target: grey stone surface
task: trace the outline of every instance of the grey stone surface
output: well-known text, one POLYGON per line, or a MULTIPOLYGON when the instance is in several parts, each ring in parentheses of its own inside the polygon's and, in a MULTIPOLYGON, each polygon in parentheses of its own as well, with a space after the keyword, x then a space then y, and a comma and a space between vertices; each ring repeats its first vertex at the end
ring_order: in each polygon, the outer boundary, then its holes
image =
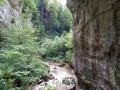
POLYGON ((20 3, 21 3, 20 0, 5 0, 5 3, 2 5, 0 5, 0 24, 9 24, 15 22, 17 24, 21 24, 21 19, 20 15, 21 13, 22 7, 20 3))
POLYGON ((78 72, 80 74, 81 78, 84 82, 92 85, 99 90, 120 90, 120 0, 68 0, 67 5, 71 12, 72 12, 73 18, 73 31, 74 37, 73 41, 74 45, 74 51, 75 55, 74 60, 74 65, 76 72, 78 72))

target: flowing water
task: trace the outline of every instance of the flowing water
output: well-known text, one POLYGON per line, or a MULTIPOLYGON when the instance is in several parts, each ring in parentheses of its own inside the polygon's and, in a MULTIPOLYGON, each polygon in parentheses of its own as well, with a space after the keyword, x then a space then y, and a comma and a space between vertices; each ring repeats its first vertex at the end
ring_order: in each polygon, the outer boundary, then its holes
MULTIPOLYGON (((71 66, 67 65, 63 66, 62 67, 54 63, 47 63, 50 68, 50 71, 51 79, 47 80, 49 81, 44 81, 39 84, 38 84, 33 87, 32 86, 32 90, 68 90, 72 89, 77 86, 77 81, 78 83, 77 78, 78 77, 76 77, 73 69, 69 67, 71 66), (53 88, 51 89, 44 89, 49 87, 49 88, 53 88)), ((76 90, 78 89, 73 89, 76 90)))

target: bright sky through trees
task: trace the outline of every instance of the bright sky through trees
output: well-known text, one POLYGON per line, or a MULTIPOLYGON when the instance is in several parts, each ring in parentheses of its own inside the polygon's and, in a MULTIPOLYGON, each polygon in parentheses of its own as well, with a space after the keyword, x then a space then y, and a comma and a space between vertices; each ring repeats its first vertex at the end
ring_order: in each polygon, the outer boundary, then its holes
POLYGON ((66 4, 66 0, 57 0, 60 2, 65 5, 66 4))

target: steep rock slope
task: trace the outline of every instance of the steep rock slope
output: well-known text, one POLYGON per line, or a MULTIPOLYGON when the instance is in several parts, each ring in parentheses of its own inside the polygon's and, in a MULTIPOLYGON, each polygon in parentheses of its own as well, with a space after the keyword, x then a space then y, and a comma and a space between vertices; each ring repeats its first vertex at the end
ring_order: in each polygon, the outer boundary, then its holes
POLYGON ((79 75, 82 81, 83 81, 89 85, 94 87, 96 87, 91 89, 89 88, 85 89, 88 90, 97 90, 94 88, 97 88, 99 90, 120 90, 120 0, 68 0, 67 3, 68 8, 70 9, 73 15, 73 26, 74 38, 73 43, 74 41, 74 48, 75 58, 74 66, 76 71, 79 75))
POLYGON ((20 16, 22 8, 22 5, 20 4, 20 0, 5 0, 5 3, 2 3, 0 6, 0 25, 2 25, 12 23, 20 24, 21 22, 20 16))

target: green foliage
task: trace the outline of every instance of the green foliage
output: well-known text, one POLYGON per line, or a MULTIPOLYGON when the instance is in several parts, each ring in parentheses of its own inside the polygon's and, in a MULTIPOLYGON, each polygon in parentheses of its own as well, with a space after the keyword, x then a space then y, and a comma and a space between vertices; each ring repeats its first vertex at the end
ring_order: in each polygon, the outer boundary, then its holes
POLYGON ((58 18, 58 9, 59 11, 58 5, 58 1, 56 0, 51 1, 53 0, 49 1, 47 6, 47 10, 51 12, 51 22, 50 20, 52 27, 52 28, 59 27, 59 22, 57 18, 58 18))
POLYGON ((73 48, 72 37, 73 37, 72 34, 73 33, 71 29, 69 33, 66 33, 65 38, 66 42, 65 40, 66 44, 64 45, 68 48, 72 49, 73 48))
POLYGON ((57 90, 56 87, 48 85, 42 90, 57 90))
POLYGON ((69 11, 67 7, 60 4, 59 7, 58 15, 58 19, 60 23, 60 28, 62 32, 65 31, 69 31, 69 30, 72 26, 72 15, 70 11, 69 11))
MULTIPOLYGON (((23 5, 22 16, 23 21, 22 26, 12 25, 11 24, 7 27, 0 30, 0 34, 2 35, 2 38, 0 38, 2 41, 2 46, 0 46, 1 47, 3 51, 0 52, 0 90, 28 90, 27 88, 30 83, 34 83, 44 76, 48 76, 49 69, 47 65, 40 60, 39 59, 39 54, 49 60, 52 60, 58 62, 62 62, 65 60, 69 60, 73 57, 73 53, 72 48, 73 48, 72 41, 72 32, 66 33, 62 33, 65 31, 69 31, 71 27, 72 23, 71 18, 71 14, 67 8, 59 4, 57 0, 53 0, 53 2, 50 2, 50 0, 21 0, 23 5), (42 13, 40 14, 37 10, 39 3, 44 6, 45 4, 46 11, 49 12, 49 18, 45 20, 43 20, 42 13), (33 29, 29 24, 30 18, 33 13, 32 23, 33 21, 33 29), (55 36, 56 34, 57 32, 59 36, 55 36), (48 34, 45 33, 47 32, 48 34)), ((45 90, 53 90, 52 86, 48 86, 45 90)), ((0 4, 4 2, 4 0, 0 0, 0 4)))
POLYGON ((40 20, 40 14, 38 13, 33 13, 32 24, 33 22, 33 27, 36 28, 35 32, 39 40, 40 41, 45 35, 45 29, 43 24, 40 20))
POLYGON ((3 79, 6 83, 5 87, 3 87, 0 83, 0 89, 2 86, 5 90, 6 86, 6 84, 7 86, 9 88, 17 87, 20 86, 29 85, 29 83, 34 83, 43 76, 49 75, 48 74, 48 66, 44 64, 44 63, 37 59, 34 59, 30 61, 28 61, 28 58, 21 53, 16 51, 3 51, 5 52, 1 52, 0 55, 0 75, 1 83, 3 79), (8 85, 7 84, 7 82, 8 84, 8 85))
POLYGON ((72 25, 72 16, 70 12, 67 8, 66 6, 62 5, 56 0, 40 0, 39 5, 40 14, 39 12, 33 14, 32 20, 33 24, 33 27, 36 28, 36 33, 38 38, 39 38, 38 40, 40 44, 39 45, 40 47, 39 52, 43 57, 44 58, 58 62, 63 62, 65 60, 71 60, 72 56, 73 58, 73 54, 72 47, 73 49, 72 40, 72 32, 71 32, 70 29, 72 25), (67 34, 62 34, 64 33, 65 30, 67 34), (42 16, 47 15, 45 18, 42 16), (67 32, 70 32, 70 33, 67 33, 67 32), (57 35, 59 36, 56 36, 57 35))
POLYGON ((34 29, 28 26, 22 27, 21 27, 14 25, 10 25, 9 27, 2 30, 2 34, 4 35, 5 43, 6 47, 10 49, 13 49, 20 52, 26 54, 30 54, 28 55, 33 56, 35 53, 36 52, 38 51, 38 45, 37 47, 38 43, 36 42, 37 38, 34 33, 35 33, 34 29))
POLYGON ((3 5, 5 2, 5 0, 0 0, 0 5, 3 5))
MULTIPOLYGON (((72 15, 69 10, 68 10, 66 6, 62 5, 57 1, 59 0, 40 0, 39 7, 40 12, 40 16, 39 19, 36 20, 40 20, 43 24, 45 27, 46 34, 51 35, 60 35, 65 31, 69 32, 70 29, 72 25, 72 15)), ((35 17, 37 16, 33 16, 33 18, 35 17)), ((33 23, 35 26, 34 22, 33 23)))
POLYGON ((72 47, 73 49, 72 40, 72 32, 67 33, 64 34, 60 37, 56 36, 55 38, 50 38, 46 37, 45 40, 44 38, 42 44, 40 46, 40 51, 39 51, 42 56, 45 57, 47 58, 45 59, 52 60, 58 62, 63 62, 65 60, 71 60, 71 59, 73 56, 72 47))
POLYGON ((47 50, 44 50, 46 54, 47 55, 52 56, 56 56, 57 54, 57 50, 58 52, 58 53, 63 49, 64 41, 63 39, 56 36, 54 39, 45 38, 44 43, 40 46, 43 46, 41 47, 47 50))
POLYGON ((37 11, 37 8, 34 0, 22 0, 23 7, 23 11, 26 13, 34 12, 37 11))
POLYGON ((39 49, 38 44, 36 41, 38 39, 36 38, 34 33, 35 33, 34 29, 28 26, 22 27, 14 25, 10 25, 9 27, 1 30, 2 33, 4 37, 4 48, 5 50, 0 52, 0 86, 0 90, 8 90, 12 88, 15 88, 12 90, 17 90, 16 88, 18 87, 22 89, 22 90, 26 90, 24 89, 31 83, 35 83, 37 79, 38 80, 44 76, 48 76, 49 69, 47 65, 38 59, 38 58, 37 54, 39 49))

